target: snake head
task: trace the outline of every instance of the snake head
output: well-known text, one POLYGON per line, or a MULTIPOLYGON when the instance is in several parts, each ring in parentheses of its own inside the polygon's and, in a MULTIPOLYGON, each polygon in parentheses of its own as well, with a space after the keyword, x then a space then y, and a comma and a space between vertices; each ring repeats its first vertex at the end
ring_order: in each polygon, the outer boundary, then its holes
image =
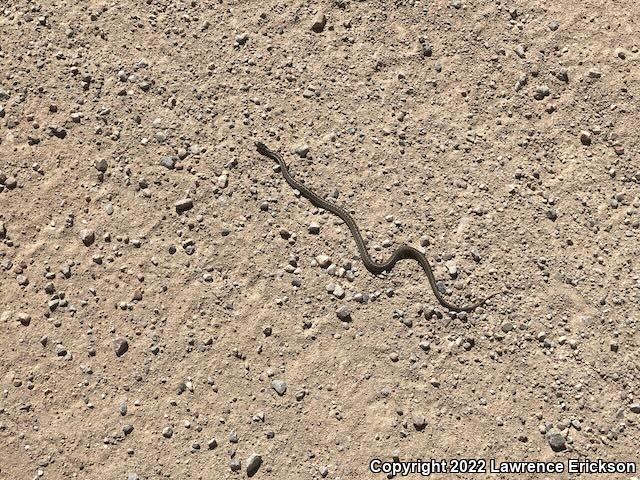
POLYGON ((258 152, 261 154, 266 155, 268 155, 269 151, 268 147, 263 143, 258 141, 256 141, 254 142, 258 152))

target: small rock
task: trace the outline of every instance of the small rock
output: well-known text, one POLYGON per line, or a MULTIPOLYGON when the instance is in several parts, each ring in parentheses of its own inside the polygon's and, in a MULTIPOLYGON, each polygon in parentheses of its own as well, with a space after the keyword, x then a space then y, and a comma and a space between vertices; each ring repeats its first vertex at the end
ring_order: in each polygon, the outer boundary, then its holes
POLYGON ((236 459, 232 459, 229 463, 229 468, 230 466, 231 471, 238 471, 241 469, 241 465, 239 461, 236 459))
POLYGON ((175 167, 175 158, 171 156, 165 156, 163 157, 162 157, 159 163, 163 166, 168 169, 174 169, 175 167))
POLYGON ((598 69, 593 68, 589 70, 588 75, 591 78, 598 79, 596 78, 601 78, 602 74, 598 69))
POLYGON ((17 318, 20 323, 24 326, 30 326, 31 316, 25 313, 18 313, 17 318))
POLYGON ((133 432, 134 428, 132 425, 128 424, 127 424, 123 426, 123 433, 126 435, 128 435, 133 432))
POLYGON ((11 176, 5 180, 4 184, 7 189, 11 190, 17 187, 17 180, 15 177, 11 176))
POLYGON ((173 430, 171 427, 167 426, 162 431, 162 435, 166 438, 171 438, 173 435, 173 430))
POLYGON ((638 414, 640 414, 640 403, 633 403, 635 404, 631 404, 630 407, 631 412, 638 414))
POLYGON ((6 236, 7 231, 4 222, 1 222, 0 220, 0 239, 4 239, 6 236))
POLYGON ((586 131, 581 131, 580 134, 580 139, 582 144, 586 146, 590 145, 592 142, 592 137, 590 132, 586 131))
POLYGON ((413 422, 414 428, 418 431, 423 431, 427 424, 426 418, 423 415, 419 414, 414 414, 413 417, 413 422))
POLYGON ((192 199, 188 198, 184 198, 179 200, 175 202, 175 206, 177 213, 181 213, 189 210, 193 207, 193 203, 192 199))
POLYGON ((309 224, 308 228, 308 232, 311 234, 316 234, 316 235, 320 233, 320 226, 318 223, 314 222, 313 222, 309 224))
POLYGON ((249 34, 245 32, 246 33, 237 34, 235 37, 235 44, 238 46, 244 45, 248 40, 249 38, 249 34))
POLYGON ((115 340, 114 339, 113 346, 115 351, 116 357, 120 357, 125 354, 128 350, 129 345, 128 344, 127 340, 123 338, 119 338, 115 340))
POLYGON ((546 97, 550 95, 550 90, 548 86, 546 85, 541 85, 536 88, 536 92, 534 94, 534 98, 537 100, 542 100, 546 97))
POLYGON ((452 278, 456 278, 458 275, 458 269, 456 265, 453 261, 447 261, 445 265, 449 274, 452 278))
POLYGON ((95 240, 95 233, 93 230, 87 229, 83 229, 80 233, 80 237, 82 241, 85 246, 89 246, 93 244, 95 240))
POLYGON ((96 160, 95 166, 96 170, 103 173, 107 171, 108 165, 107 161, 105 159, 101 159, 97 161, 96 160))
POLYGON ((319 255, 315 257, 315 258, 318 264, 321 268, 328 268, 331 263, 331 258, 327 255, 319 255))
POLYGON ((565 439, 561 433, 557 432, 550 432, 547 438, 548 442, 551 447, 553 451, 557 452, 562 451, 566 449, 566 443, 565 439))
POLYGON ((287 389, 287 383, 281 380, 275 379, 271 381, 271 387, 276 391, 279 396, 283 396, 287 389))
POLYGON ((425 38, 421 37, 419 41, 421 45, 421 52, 423 56, 427 57, 431 57, 433 53, 432 47, 431 45, 425 38))
POLYGON ((342 321, 350 321, 351 319, 351 313, 349 309, 345 306, 341 306, 336 310, 336 314, 338 318, 342 321))
POLYGON ((324 29, 326 25, 327 20, 325 14, 320 11, 314 16, 312 26, 311 28, 313 32, 317 33, 321 33, 324 29))
POLYGON ((514 328, 514 327, 513 323, 509 322, 505 322, 501 327, 501 330, 505 333, 507 333, 513 330, 514 328))
POLYGON ((295 149, 295 153, 301 157, 301 158, 305 158, 309 152, 310 148, 307 144, 302 144, 295 149))
POLYGON ((216 448, 218 444, 216 438, 212 438, 207 442, 207 446, 209 450, 212 450, 216 448))
POLYGON ((548 28, 552 31, 557 31, 560 25, 558 21, 552 21, 548 24, 548 28))
POLYGON ((565 83, 569 81, 568 72, 569 71, 565 68, 561 68, 560 70, 556 72, 556 78, 565 83))
POLYGON ((261 456, 253 452, 248 458, 246 462, 246 472, 248 477, 252 477, 258 470, 261 464, 262 464, 262 460, 261 456))

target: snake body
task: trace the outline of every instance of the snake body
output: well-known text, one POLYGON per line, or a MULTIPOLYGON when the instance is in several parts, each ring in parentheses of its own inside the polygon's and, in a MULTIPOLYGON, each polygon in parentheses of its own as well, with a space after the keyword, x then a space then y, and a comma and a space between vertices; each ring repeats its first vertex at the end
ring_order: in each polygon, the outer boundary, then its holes
POLYGON ((438 290, 432 268, 424 254, 415 248, 405 244, 397 248, 386 262, 379 263, 372 258, 367 249, 360 231, 357 225, 349 213, 342 208, 320 197, 304 185, 292 177, 281 154, 269 149, 264 143, 255 142, 258 153, 278 162, 285 180, 294 189, 316 206, 334 214, 343 220, 349 228, 354 238, 362 260, 367 270, 376 275, 391 270, 399 260, 413 259, 418 262, 425 272, 433 292, 440 304, 450 310, 457 312, 469 312, 482 305, 489 297, 467 306, 457 306, 447 301, 438 290))

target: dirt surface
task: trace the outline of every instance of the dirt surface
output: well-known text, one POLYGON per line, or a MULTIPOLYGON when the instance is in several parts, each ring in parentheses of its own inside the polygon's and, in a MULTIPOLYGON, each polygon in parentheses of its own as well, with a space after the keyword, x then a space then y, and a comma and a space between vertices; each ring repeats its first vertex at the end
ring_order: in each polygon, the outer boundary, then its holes
MULTIPOLYGON (((640 135, 640 18, 635 1, 500 2, 483 0, 366 2, 339 0, 316 3, 260 1, 0 1, 0 479, 104 479, 321 478, 336 479, 387 478, 369 473, 370 460, 475 458, 566 462, 570 457, 638 462, 640 451, 640 135), (460 303, 501 292, 473 313, 454 314, 440 307, 416 262, 403 262, 379 278, 364 269, 349 229, 335 216, 317 209, 290 188, 272 161, 255 153, 254 139, 282 152, 296 178, 353 213, 375 258, 385 260, 403 242, 424 249, 449 300, 460 303)), ((513 474, 448 474, 433 478, 511 478, 513 474)), ((630 474, 592 474, 589 478, 629 479, 630 474)), ((581 475, 538 475, 528 478, 587 478, 581 475)))

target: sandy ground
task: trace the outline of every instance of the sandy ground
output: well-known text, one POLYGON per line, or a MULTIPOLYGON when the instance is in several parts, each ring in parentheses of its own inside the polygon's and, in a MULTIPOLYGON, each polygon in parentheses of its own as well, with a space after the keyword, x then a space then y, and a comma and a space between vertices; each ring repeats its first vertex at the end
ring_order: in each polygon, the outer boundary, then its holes
MULTIPOLYGON (((91 479, 387 478, 369 473, 371 459, 483 459, 557 461, 581 458, 638 462, 640 450, 640 133, 640 15, 633 1, 506 2, 481 0, 276 2, 272 1, 4 1, 0 10, 0 479, 91 479), (472 314, 455 314, 441 309, 417 263, 405 262, 378 278, 365 270, 348 229, 335 216, 314 207, 287 185, 272 161, 255 153, 254 139, 282 152, 296 177, 354 214, 376 259, 384 260, 402 243, 424 248, 447 299, 460 303, 501 292, 472 314)), ((633 474, 561 475, 527 477, 629 479, 633 474)), ((448 474, 433 478, 511 478, 513 474, 448 474)))

